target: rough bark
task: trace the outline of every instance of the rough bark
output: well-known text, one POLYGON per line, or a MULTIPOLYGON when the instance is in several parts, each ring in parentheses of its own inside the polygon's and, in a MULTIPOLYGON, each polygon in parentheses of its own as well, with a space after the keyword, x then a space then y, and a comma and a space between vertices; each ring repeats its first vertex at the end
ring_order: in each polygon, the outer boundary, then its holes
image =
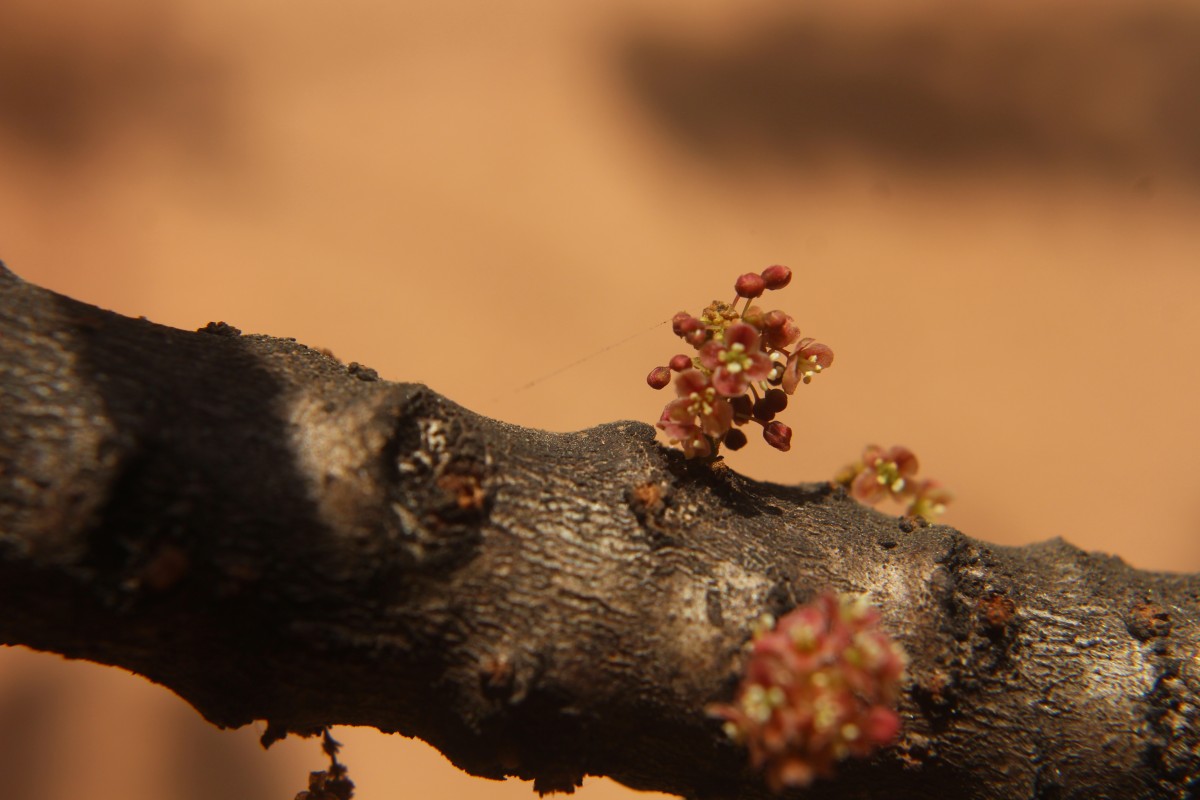
POLYGON ((871 760, 844 762, 836 778, 813 785, 810 797, 1180 798, 1200 787, 1199 654, 1200 578, 1143 571, 1056 540, 1019 549, 982 544, 948 527, 914 525, 860 506, 826 484, 782 485, 752 482, 721 466, 691 463, 655 444, 651 427, 626 421, 566 435, 523 429, 475 415, 419 385, 393 384, 290 340, 242 334, 220 323, 192 333, 116 315, 30 285, 0 266, 0 640, 128 668, 170 687, 218 726, 269 720, 267 739, 333 724, 367 725, 426 739, 473 775, 534 779, 541 790, 570 789, 587 773, 690 797, 762 797, 767 790, 703 708, 732 695, 752 621, 765 611, 781 612, 827 588, 867 594, 911 657, 900 742, 871 760))

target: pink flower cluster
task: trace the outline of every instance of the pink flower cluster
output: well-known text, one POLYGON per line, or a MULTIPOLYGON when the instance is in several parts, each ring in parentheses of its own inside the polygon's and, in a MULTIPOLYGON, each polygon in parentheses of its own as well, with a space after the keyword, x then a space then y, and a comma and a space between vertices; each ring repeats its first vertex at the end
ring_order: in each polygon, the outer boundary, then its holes
POLYGON ((747 443, 747 437, 738 427, 753 421, 763 427, 763 437, 773 448, 788 451, 793 430, 773 417, 785 409, 795 389, 832 364, 834 354, 828 346, 802 336, 792 317, 779 310, 767 311, 750 303, 765 291, 781 289, 792 280, 791 269, 776 264, 757 274, 747 273, 736 280, 733 302, 714 301, 697 317, 682 311, 673 318, 673 331, 697 351, 697 355, 677 354, 665 365, 651 370, 646 381, 654 389, 664 389, 674 379, 676 398, 665 406, 657 426, 664 431, 671 442, 679 444, 688 457, 714 457, 722 443, 734 451, 747 443), (740 313, 736 307, 743 299, 745 303, 740 313))
POLYGON ((868 445, 864 451, 861 460, 845 468, 834 481, 847 487, 853 497, 863 503, 874 504, 885 498, 909 504, 905 514, 933 520, 945 511, 946 506, 952 499, 952 495, 936 480, 915 478, 920 465, 912 451, 902 446, 894 446, 886 450, 876 445, 868 445))
POLYGON ((907 659, 900 646, 878 627, 879 611, 858 598, 825 593, 809 604, 793 610, 756 637, 734 703, 709 706, 709 714, 725 720, 724 731, 735 741, 747 745, 753 766, 764 770, 766 781, 773 791, 806 786, 817 777, 830 777, 837 761, 850 756, 865 757, 893 741, 900 728, 900 717, 894 709, 907 659))

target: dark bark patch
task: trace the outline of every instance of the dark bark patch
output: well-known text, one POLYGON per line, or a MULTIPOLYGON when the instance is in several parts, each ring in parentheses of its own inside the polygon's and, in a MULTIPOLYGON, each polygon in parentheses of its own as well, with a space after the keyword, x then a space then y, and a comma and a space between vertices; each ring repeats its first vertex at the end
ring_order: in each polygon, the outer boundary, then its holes
POLYGON ((638 509, 651 512, 656 511, 662 507, 662 491, 658 484, 653 482, 648 482, 634 486, 628 499, 631 507, 637 513, 638 509))
POLYGON ((709 588, 705 596, 706 606, 706 615, 708 620, 714 627, 723 628, 724 623, 720 590, 714 588, 709 588))
POLYGON ((1154 638, 1165 637, 1170 634, 1172 625, 1169 614, 1159 605, 1151 602, 1140 602, 1133 606, 1126 618, 1126 626, 1132 636, 1140 641, 1144 642, 1154 638))
POLYGON ((553 793, 573 794, 576 788, 582 786, 584 776, 581 771, 569 770, 564 770, 560 772, 547 772, 540 775, 534 780, 534 791, 541 795, 553 793))
POLYGON ((678 540, 669 532, 670 524, 666 517, 666 513, 670 505, 668 495, 658 483, 649 481, 628 488, 625 493, 626 503, 638 522, 642 530, 646 532, 650 547, 655 550, 676 545, 678 540))
POLYGON ((400 560, 410 567, 449 569, 461 567, 476 555, 481 537, 481 524, 491 513, 492 497, 487 484, 490 476, 486 447, 476 438, 466 434, 461 423, 449 408, 442 408, 422 391, 415 391, 408 399, 400 420, 381 455, 388 473, 392 526, 400 552, 400 560))
POLYGON ((354 376, 363 381, 372 382, 379 380, 379 376, 376 370, 362 365, 357 362, 353 362, 347 366, 347 370, 350 375, 354 376))
POLYGON ((1191 659, 1163 659, 1158 662, 1160 673, 1153 686, 1146 696, 1147 716, 1155 735, 1145 754, 1146 760, 1162 778, 1159 783, 1175 797, 1195 797, 1200 784, 1200 714, 1193 700, 1200 687, 1200 678, 1190 663, 1191 659))
POLYGON ((476 476, 468 473, 450 473, 439 476, 437 483, 440 488, 453 498, 454 505, 460 510, 466 512, 480 512, 485 508, 487 495, 476 476))
POLYGON ((197 332, 219 336, 234 338, 241 336, 242 331, 239 329, 222 321, 218 322, 210 322, 203 327, 199 328, 197 332))
POLYGON ((979 623, 985 634, 992 637, 1002 636, 1013 619, 1016 609, 1016 605, 1013 600, 1004 594, 997 592, 989 592, 979 599, 977 610, 979 623))
POLYGON ((911 693, 917 705, 929 720, 933 733, 940 733, 946 730, 953 716, 956 705, 957 695, 953 676, 947 671, 936 669, 913 684, 911 693))
POLYGON ((190 567, 190 560, 186 551, 178 545, 167 543, 159 547, 139 573, 138 580, 141 585, 153 591, 164 591, 174 586, 186 575, 190 567))
POLYGON ((503 702, 512 697, 515 681, 515 672, 512 659, 506 652, 485 656, 480 665, 480 677, 481 691, 486 698, 503 702))

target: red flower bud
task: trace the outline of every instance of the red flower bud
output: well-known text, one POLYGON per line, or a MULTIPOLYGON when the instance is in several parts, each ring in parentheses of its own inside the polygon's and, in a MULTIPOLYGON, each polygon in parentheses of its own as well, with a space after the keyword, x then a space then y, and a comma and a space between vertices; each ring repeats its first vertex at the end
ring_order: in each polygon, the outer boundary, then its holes
POLYGON ((683 336, 685 332, 682 327, 683 323, 687 320, 692 319, 691 315, 686 312, 678 312, 672 319, 672 328, 674 333, 679 336, 683 336))
POLYGON ((685 354, 678 354, 673 356, 669 363, 669 368, 674 371, 679 372, 692 368, 693 364, 692 358, 685 354))
POLYGON ((753 326, 761 331, 764 327, 764 319, 765 313, 761 307, 753 305, 746 308, 742 315, 742 321, 753 326))
POLYGON ((765 399, 759 399, 753 405, 752 413, 754 418, 759 421, 765 423, 769 422, 774 419, 776 412, 765 399))
POLYGON ((779 413, 786 409, 788 402, 788 396, 782 389, 771 389, 764 394, 763 401, 774 413, 779 413))
POLYGON ((792 435, 792 431, 790 427, 778 421, 772 421, 764 428, 763 435, 769 445, 783 452, 787 452, 790 448, 790 443, 792 435))
POLYGON ((753 411, 753 407, 751 399, 749 395, 741 395, 729 399, 734 412, 733 420, 737 424, 743 424, 747 422, 751 419, 753 411))
POLYGON ((800 338, 801 331, 795 324, 792 317, 779 310, 774 310, 763 315, 764 339, 769 347, 780 349, 787 347, 800 338))
POLYGON ((682 337, 697 330, 702 330, 705 328, 703 321, 684 312, 680 312, 672 318, 672 326, 675 334, 682 337))
POLYGON ((745 434, 741 430, 733 429, 725 434, 723 442, 726 447, 733 451, 739 450, 747 444, 748 440, 745 434))
POLYGON ((759 296, 763 293, 765 287, 765 283, 762 276, 752 273, 747 273, 740 276, 735 283, 735 291, 739 297, 750 298, 755 298, 759 296))
POLYGON ((671 371, 669 367, 664 367, 660 366, 651 370, 646 379, 649 386, 654 389, 659 390, 665 388, 671 382, 671 371))
POLYGON ((761 277, 764 283, 766 289, 771 290, 782 289, 788 285, 792 277, 792 272, 788 267, 781 265, 774 265, 767 268, 761 273, 761 277))

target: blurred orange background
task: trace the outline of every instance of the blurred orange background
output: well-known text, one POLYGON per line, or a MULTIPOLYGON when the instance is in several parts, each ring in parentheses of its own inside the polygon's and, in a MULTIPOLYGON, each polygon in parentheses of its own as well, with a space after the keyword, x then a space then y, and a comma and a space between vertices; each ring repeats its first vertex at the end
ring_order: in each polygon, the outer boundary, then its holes
MULTIPOLYGON (((783 418, 797 431, 790 454, 755 443, 727 459, 740 472, 779 482, 827 479, 868 442, 907 444, 958 497, 944 520, 977 538, 1014 545, 1058 536, 1149 569, 1188 571, 1199 568, 1195 412, 1200 350, 1200 13, 1192 3, 1096 0, 1090 4, 943 0, 784 4, 765 0, 605 0, 287 2, 7 0, 0 7, 0 258, 25 279, 101 306, 190 330, 221 319, 248 331, 290 336, 375 368, 388 380, 423 382, 480 413, 528 426, 567 431, 626 417, 654 422, 667 397, 645 387, 645 373, 681 349, 663 320, 730 294, 735 275, 784 262, 798 275, 777 302, 838 355, 835 365, 801 392, 783 418)), ((322 763, 317 742, 289 740, 262 754, 253 729, 219 733, 171 693, 118 671, 12 648, 0 652, 0 771, 11 799, 291 798, 322 763)), ((469 779, 423 744, 365 730, 337 729, 360 798, 531 797, 530 784, 469 779)), ((630 795, 612 782, 590 779, 580 794, 587 800, 630 795)))

